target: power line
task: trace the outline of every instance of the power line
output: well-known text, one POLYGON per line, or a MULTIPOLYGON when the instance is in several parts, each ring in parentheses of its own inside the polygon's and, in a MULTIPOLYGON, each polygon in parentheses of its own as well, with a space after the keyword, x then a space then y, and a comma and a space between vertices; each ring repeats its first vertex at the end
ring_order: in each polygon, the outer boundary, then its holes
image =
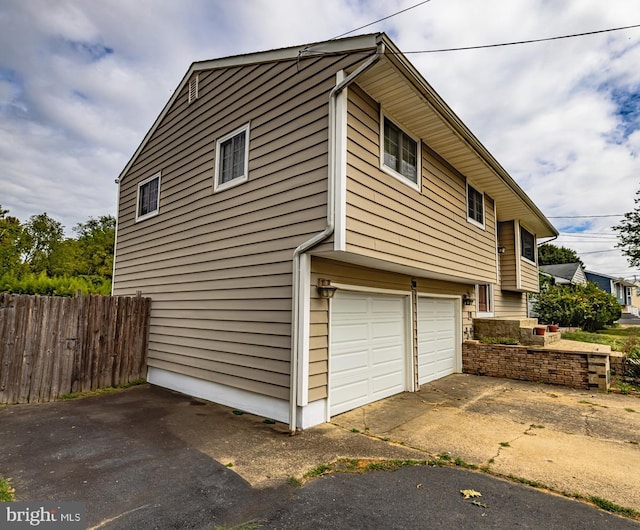
POLYGON ((356 31, 360 30, 378 23, 410 10, 420 6, 427 3, 432 0, 425 0, 419 3, 389 15, 370 23, 364 25, 332 38, 328 40, 334 40, 345 36, 356 31))
POLYGON ((592 251, 586 252, 580 252, 577 254, 582 255, 599 253, 614 252, 619 251, 619 249, 611 249, 609 250, 592 251))
POLYGON ((427 50, 402 52, 405 54, 433 53, 470 50, 491 48, 534 43, 557 40, 585 36, 640 27, 640 24, 626 26, 592 31, 552 37, 526 40, 484 45, 461 47, 447 48, 427 50))
POLYGON ((588 215, 566 216, 547 216, 548 219, 568 219, 589 218, 593 218, 616 217, 621 217, 625 215, 626 214, 606 214, 602 215, 588 215))

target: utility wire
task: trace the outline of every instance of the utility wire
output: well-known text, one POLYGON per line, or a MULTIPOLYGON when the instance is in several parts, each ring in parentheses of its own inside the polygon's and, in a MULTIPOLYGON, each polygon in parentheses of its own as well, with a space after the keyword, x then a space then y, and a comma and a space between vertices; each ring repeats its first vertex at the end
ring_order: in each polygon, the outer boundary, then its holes
POLYGON ((548 219, 564 219, 593 218, 616 217, 621 217, 625 215, 626 214, 606 214, 604 215, 588 215, 566 216, 547 216, 548 219))
POLYGON ((428 50, 402 52, 404 54, 434 53, 482 49, 534 43, 557 40, 585 36, 635 28, 640 27, 640 24, 626 26, 606 29, 580 33, 544 38, 493 44, 462 47, 447 48, 428 50))
POLYGON ((360 30, 378 23, 393 17, 397 15, 418 7, 431 1, 432 0, 425 0, 414 5, 392 14, 384 17, 375 21, 359 27, 337 36, 328 40, 334 40, 345 36, 356 31, 360 30))

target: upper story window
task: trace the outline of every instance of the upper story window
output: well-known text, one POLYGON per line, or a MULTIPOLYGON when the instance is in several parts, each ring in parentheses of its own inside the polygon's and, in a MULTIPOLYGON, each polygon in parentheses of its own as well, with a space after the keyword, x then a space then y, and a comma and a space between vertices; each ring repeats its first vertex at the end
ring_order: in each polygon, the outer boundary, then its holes
POLYGON ((520 227, 521 256, 526 259, 534 263, 535 263, 535 236, 522 227, 520 227))
POLYGON ((484 228, 484 195, 467 183, 467 216, 468 220, 484 228))
POLYGON ((248 179, 248 159, 249 137, 249 123, 223 137, 217 140, 216 145, 215 179, 214 184, 214 191, 220 191, 244 182, 248 179))
POLYGON ((399 178, 408 180, 410 184, 419 189, 419 184, 418 177, 419 171, 418 142, 388 119, 389 118, 383 117, 383 138, 382 167, 394 176, 399 178))
POLYGON ((157 215, 159 211, 159 201, 160 191, 161 173, 158 173, 142 181, 138 184, 137 197, 136 222, 148 218, 157 215))

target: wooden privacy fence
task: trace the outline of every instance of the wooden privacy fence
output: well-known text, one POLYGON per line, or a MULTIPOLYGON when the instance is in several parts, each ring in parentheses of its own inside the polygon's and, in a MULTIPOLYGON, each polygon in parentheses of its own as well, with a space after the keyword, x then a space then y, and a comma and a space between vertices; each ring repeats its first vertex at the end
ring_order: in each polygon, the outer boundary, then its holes
POLYGON ((74 298, 0 294, 0 403, 29 403, 52 401, 68 393, 93 390, 123 384, 146 376, 146 355, 151 299, 139 297, 79 296, 74 298))

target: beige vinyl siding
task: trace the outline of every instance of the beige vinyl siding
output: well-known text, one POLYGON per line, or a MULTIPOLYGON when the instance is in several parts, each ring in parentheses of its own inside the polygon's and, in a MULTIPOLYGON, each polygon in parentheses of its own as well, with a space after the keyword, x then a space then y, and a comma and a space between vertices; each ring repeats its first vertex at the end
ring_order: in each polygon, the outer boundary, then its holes
MULTIPOLYGON (((319 278, 328 279, 333 283, 395 291, 410 292, 412 288, 411 280, 416 279, 416 293, 422 293, 436 295, 460 296, 473 292, 473 286, 457 283, 418 278, 386 271, 369 268, 314 256, 311 265, 311 301, 310 374, 316 374, 314 379, 310 378, 309 391, 309 401, 326 398, 328 394, 327 384, 328 362, 329 305, 327 300, 319 298, 315 287, 319 278)), ((472 321, 469 317, 469 313, 463 305, 463 331, 471 337, 472 321)), ((414 318, 411 324, 413 328, 413 355, 417 358, 417 323, 414 318)), ((415 308, 417 296, 411 298, 415 308)), ((414 317, 417 311, 413 311, 414 317)))
POLYGON ((532 263, 525 259, 520 258, 521 282, 521 290, 527 292, 539 292, 539 282, 538 269, 537 265, 532 263))
MULTIPOLYGON (((188 84, 179 95, 123 179, 120 187, 118 231, 114 294, 132 294, 139 290, 153 299, 149 345, 149 366, 288 400, 291 320, 291 278, 293 249, 326 226, 328 93, 335 84, 335 72, 364 59, 359 54, 355 59, 335 56, 233 67, 199 73, 199 98, 188 105, 188 84), (213 194, 214 165, 216 139, 246 124, 250 124, 248 182, 213 194), (135 224, 137 183, 157 171, 162 173, 159 215, 135 224)), ((311 380, 326 380, 326 359, 311 372, 311 380)))
POLYGON ((518 283, 517 270, 519 258, 516 255, 516 247, 514 222, 512 221, 498 223, 498 247, 504 247, 505 251, 500 256, 500 282, 502 290, 516 290, 519 288, 518 283))
POLYGON ((499 289, 494 289, 494 317, 499 318, 527 318, 527 303, 526 294, 517 292, 503 291, 499 289))
POLYGON ((348 112, 346 236, 346 250, 355 253, 461 279, 482 282, 496 282, 495 234, 493 201, 485 200, 485 230, 466 221, 466 179, 421 143, 422 187, 420 192, 394 178, 380 169, 380 106, 356 85, 349 87, 348 112))

